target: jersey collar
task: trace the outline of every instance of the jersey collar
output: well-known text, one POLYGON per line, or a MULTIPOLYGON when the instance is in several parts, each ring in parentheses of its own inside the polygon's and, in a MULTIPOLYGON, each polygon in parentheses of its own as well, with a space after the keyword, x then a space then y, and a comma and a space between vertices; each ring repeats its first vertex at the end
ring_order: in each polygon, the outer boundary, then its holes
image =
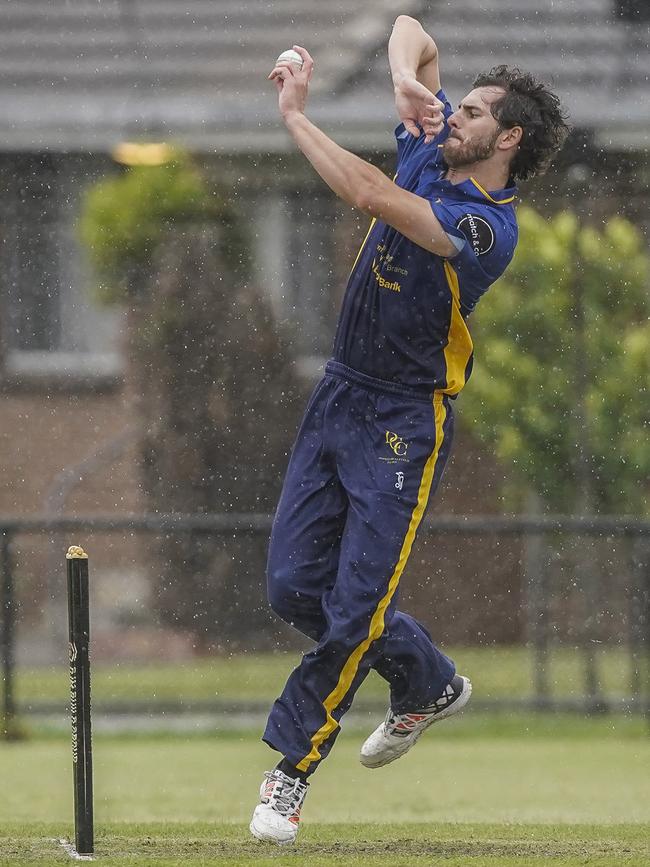
POLYGON ((516 193, 516 187, 511 187, 505 188, 501 190, 489 192, 484 189, 474 177, 471 177, 457 186, 465 188, 467 184, 468 192, 474 194, 474 190, 470 189, 472 185, 482 198, 487 200, 495 204, 502 205, 510 203, 515 199, 516 193))
POLYGON ((471 177, 470 178, 457 184, 454 184, 446 178, 440 178, 438 182, 445 190, 447 194, 459 199, 476 201, 485 203, 487 201, 497 205, 504 205, 512 203, 516 197, 517 188, 513 186, 498 190, 489 191, 485 190, 475 178, 471 177))
MULTIPOLYGON (((457 190, 459 197, 472 199, 476 201, 488 201, 494 204, 501 205, 512 203, 516 197, 517 189, 514 184, 503 189, 499 190, 487 191, 473 176, 459 183, 455 184, 441 176, 440 181, 445 184, 449 190, 457 190)), ((439 150, 440 155, 438 166, 439 171, 443 175, 447 171, 447 167, 439 150)))

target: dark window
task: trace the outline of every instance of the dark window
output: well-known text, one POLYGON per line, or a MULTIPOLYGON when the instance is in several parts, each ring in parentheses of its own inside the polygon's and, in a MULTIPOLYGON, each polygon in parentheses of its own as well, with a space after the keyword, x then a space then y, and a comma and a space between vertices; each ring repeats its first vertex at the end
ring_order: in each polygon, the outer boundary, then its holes
POLYGON ((7 154, 0 159, 0 292, 2 307, 2 339, 6 369, 18 373, 58 373, 113 374, 120 370, 120 358, 117 350, 121 319, 120 312, 101 307, 93 299, 93 278, 88 266, 86 254, 78 238, 77 223, 84 190, 111 166, 107 158, 78 154, 7 154))
POLYGON ((3 243, 7 306, 5 344, 8 349, 52 351, 59 347, 61 339, 60 302, 60 283, 59 279, 61 247, 59 236, 56 168, 51 157, 16 157, 4 173, 3 243))
POLYGON ((615 0, 615 12, 617 16, 626 21, 634 22, 650 21, 650 3, 646 0, 615 0))
POLYGON ((286 267, 287 282, 294 321, 298 327, 297 337, 299 353, 310 356, 330 356, 335 322, 334 284, 336 271, 333 227, 336 215, 336 203, 334 197, 323 192, 316 192, 309 189, 290 195, 289 258, 286 267))

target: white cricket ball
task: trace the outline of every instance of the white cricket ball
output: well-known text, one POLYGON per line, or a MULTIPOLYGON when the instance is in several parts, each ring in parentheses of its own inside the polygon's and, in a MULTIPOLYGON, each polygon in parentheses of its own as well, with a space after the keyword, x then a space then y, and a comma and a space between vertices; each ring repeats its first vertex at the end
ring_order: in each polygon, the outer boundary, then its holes
POLYGON ((279 56, 276 61, 276 65, 283 61, 288 61, 296 65, 302 70, 303 64, 303 60, 300 54, 292 49, 288 49, 290 50, 283 51, 279 56))

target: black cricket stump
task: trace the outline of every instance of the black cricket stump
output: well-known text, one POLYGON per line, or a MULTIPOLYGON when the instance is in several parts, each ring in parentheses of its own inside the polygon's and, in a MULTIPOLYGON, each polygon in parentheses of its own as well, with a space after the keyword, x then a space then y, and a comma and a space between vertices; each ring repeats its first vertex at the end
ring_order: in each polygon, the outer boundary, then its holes
POLYGON ((92 751, 91 728, 89 636, 89 579, 87 554, 79 546, 71 546, 66 554, 69 628, 70 709, 71 713, 74 798, 75 846, 77 854, 92 854, 94 850, 92 751))

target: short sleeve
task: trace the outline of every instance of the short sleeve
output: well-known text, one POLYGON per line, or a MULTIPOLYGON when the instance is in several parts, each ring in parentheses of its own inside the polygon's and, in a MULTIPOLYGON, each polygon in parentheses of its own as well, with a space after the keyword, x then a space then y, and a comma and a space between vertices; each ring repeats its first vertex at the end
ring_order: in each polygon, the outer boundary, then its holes
POLYGON ((512 209, 497 205, 489 206, 473 202, 447 202, 438 200, 430 202, 433 212, 458 250, 457 255, 448 258, 459 278, 462 304, 466 312, 470 312, 480 297, 503 273, 513 257, 517 241, 517 230, 512 209))
POLYGON ((449 130, 447 124, 447 120, 453 112, 452 107, 448 99, 443 90, 439 90, 435 97, 444 103, 443 113, 445 120, 445 124, 438 136, 427 145, 424 142, 424 133, 420 126, 421 135, 417 138, 407 131, 403 123, 400 123, 395 130, 395 135, 397 142, 397 166, 398 170, 408 161, 413 157, 421 153, 424 147, 432 149, 435 148, 447 137, 449 130))

